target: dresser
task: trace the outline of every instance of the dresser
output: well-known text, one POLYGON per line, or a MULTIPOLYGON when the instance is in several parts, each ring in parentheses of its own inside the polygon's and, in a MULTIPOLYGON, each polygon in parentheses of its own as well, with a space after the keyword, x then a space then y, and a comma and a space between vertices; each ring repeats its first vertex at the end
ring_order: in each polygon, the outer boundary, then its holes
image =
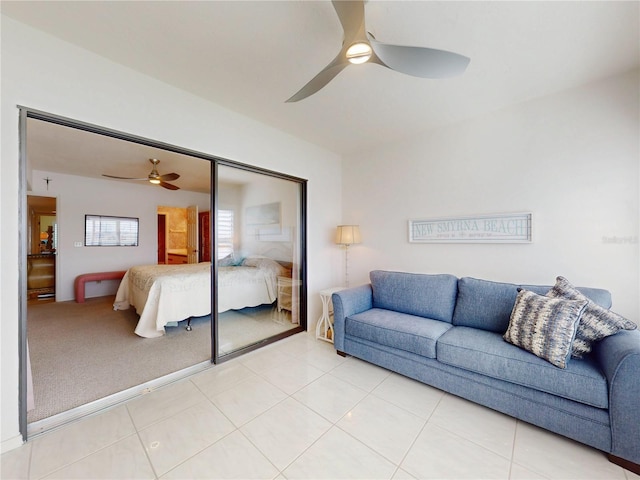
POLYGON ((56 254, 33 254, 27 256, 27 291, 29 298, 35 298, 42 295, 51 295, 55 294, 56 254))

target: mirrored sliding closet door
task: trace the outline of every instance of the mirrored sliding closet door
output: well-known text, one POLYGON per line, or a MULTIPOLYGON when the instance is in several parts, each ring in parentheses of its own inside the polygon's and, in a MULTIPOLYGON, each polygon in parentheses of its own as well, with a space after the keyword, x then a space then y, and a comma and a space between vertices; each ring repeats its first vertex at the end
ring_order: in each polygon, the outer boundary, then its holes
POLYGON ((218 164, 216 177, 215 218, 211 219, 214 235, 212 260, 214 264, 214 302, 217 306, 217 318, 214 324, 214 359, 225 359, 304 329, 306 321, 303 314, 305 306, 304 297, 304 205, 305 181, 272 173, 218 164))

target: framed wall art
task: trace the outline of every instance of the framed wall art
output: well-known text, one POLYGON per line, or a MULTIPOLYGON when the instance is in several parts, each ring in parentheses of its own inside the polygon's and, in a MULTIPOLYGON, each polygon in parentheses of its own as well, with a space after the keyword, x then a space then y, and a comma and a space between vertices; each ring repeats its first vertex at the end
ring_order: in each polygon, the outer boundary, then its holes
POLYGON ((532 239, 532 213, 509 213, 507 214, 479 215, 420 220, 409 220, 408 225, 409 242, 414 243, 530 243, 532 239))
POLYGON ((245 213, 245 221, 248 226, 273 227, 279 227, 281 223, 281 206, 279 202, 276 202, 249 207, 247 207, 245 213))

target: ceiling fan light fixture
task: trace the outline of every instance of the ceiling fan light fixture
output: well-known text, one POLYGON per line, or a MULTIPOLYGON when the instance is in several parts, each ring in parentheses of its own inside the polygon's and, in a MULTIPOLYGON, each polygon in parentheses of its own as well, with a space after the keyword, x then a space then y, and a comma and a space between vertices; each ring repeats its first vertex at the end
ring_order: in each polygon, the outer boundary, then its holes
POLYGON ((366 62, 370 59, 372 54, 372 50, 371 46, 367 43, 363 42, 359 42, 352 45, 347 49, 346 53, 346 57, 349 62, 353 64, 361 64, 366 62))
POLYGON ((159 174, 157 170, 157 166, 161 161, 157 159, 149 159, 153 166, 152 170, 147 177, 139 178, 115 176, 114 175, 102 174, 106 177, 115 179, 126 180, 147 181, 154 185, 159 185, 165 189, 174 190, 178 190, 181 188, 167 182, 177 180, 181 176, 174 172, 162 175, 159 174))

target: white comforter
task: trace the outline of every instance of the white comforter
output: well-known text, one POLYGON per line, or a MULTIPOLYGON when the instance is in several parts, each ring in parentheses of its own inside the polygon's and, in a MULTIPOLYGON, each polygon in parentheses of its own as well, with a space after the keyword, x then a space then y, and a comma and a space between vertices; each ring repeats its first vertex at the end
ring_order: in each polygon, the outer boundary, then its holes
MULTIPOLYGON (((135 332, 139 336, 150 338, 163 336, 165 325, 192 317, 208 315, 211 311, 211 263, 205 263, 182 265, 152 265, 131 267, 126 273, 119 286, 114 304, 114 310, 125 310, 132 304, 140 316, 135 332)), ((219 267, 218 294, 218 312, 273 303, 277 298, 277 276, 282 273, 280 265, 270 260, 254 262, 255 266, 219 267)))

